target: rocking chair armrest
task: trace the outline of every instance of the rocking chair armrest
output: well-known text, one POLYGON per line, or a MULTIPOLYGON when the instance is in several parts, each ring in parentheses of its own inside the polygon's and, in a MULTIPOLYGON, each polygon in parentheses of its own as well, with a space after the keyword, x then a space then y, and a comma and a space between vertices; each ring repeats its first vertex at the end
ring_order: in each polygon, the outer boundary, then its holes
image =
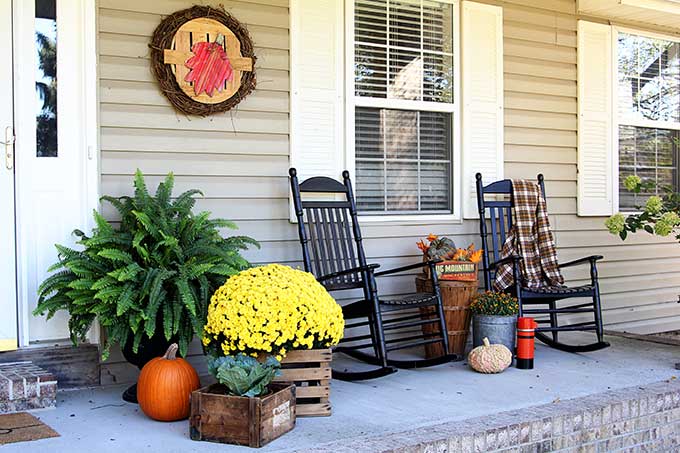
POLYGON ((498 266, 510 263, 516 264, 523 259, 521 256, 516 255, 512 255, 505 258, 499 260, 495 262, 489 264, 489 269, 493 269, 498 267, 498 266))
POLYGON ((379 276, 392 274, 406 271, 436 264, 444 260, 439 259, 434 260, 430 260, 410 265, 400 267, 378 272, 375 273, 375 276, 379 276))
POLYGON ((596 261, 604 258, 600 255, 590 255, 592 256, 585 257, 564 263, 558 265, 559 268, 572 267, 570 266, 578 265, 586 263, 590 263, 591 265, 595 265, 596 261))
POLYGON ((367 271, 372 273, 376 269, 380 267, 380 264, 370 264, 363 266, 359 266, 342 270, 324 275, 317 278, 317 281, 322 282, 331 279, 339 277, 345 275, 363 272, 367 271))

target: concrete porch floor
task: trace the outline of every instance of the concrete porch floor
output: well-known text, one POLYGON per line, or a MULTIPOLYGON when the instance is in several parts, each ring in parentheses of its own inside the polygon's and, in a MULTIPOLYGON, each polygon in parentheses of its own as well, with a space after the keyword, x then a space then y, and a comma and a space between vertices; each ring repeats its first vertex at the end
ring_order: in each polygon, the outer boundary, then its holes
MULTIPOLYGON (((535 369, 526 371, 512 368, 499 375, 483 375, 473 372, 462 361, 423 370, 401 370, 395 374, 378 380, 353 383, 333 381, 331 397, 333 408, 333 417, 298 419, 295 430, 259 450, 269 452, 286 452, 319 448, 328 443, 360 446, 363 442, 376 437, 431 427, 442 423, 488 415, 625 388, 644 385, 675 378, 674 363, 680 361, 680 347, 647 342, 608 335, 611 348, 588 354, 573 354, 552 350, 538 343, 535 369)), ((3 446, 3 452, 136 452, 151 451, 173 452, 252 451, 247 448, 191 441, 188 436, 188 422, 160 423, 146 418, 135 405, 125 403, 119 398, 124 387, 116 386, 58 393, 57 409, 34 413, 59 433, 62 437, 3 446)))

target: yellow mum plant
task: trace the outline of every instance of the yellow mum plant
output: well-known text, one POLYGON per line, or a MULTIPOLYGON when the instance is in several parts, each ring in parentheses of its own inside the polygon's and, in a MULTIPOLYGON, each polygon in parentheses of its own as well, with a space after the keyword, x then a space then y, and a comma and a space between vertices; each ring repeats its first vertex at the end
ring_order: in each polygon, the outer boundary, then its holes
POLYGON ((233 355, 241 353, 256 356, 262 354, 273 355, 280 359, 291 349, 304 349, 325 348, 337 344, 343 336, 344 322, 341 308, 312 274, 283 265, 272 264, 245 270, 231 277, 212 295, 203 336, 203 343, 212 355, 233 355))

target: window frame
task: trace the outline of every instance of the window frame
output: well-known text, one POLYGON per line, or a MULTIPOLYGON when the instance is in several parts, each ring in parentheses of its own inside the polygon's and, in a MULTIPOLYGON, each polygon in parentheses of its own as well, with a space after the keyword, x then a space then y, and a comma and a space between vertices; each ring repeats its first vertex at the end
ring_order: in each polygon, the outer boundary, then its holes
MULTIPOLYGON (((666 34, 622 26, 618 26, 612 25, 612 72, 611 76, 612 82, 612 152, 614 155, 612 159, 612 163, 614 175, 613 193, 614 212, 621 212, 619 188, 620 182, 619 153, 620 155, 619 142, 619 125, 638 127, 660 129, 666 129, 680 131, 680 122, 658 121, 635 118, 626 118, 623 122, 618 110, 618 43, 619 33, 622 33, 656 39, 660 39, 680 43, 680 36, 666 34)), ((680 185, 680 153, 676 158, 676 182, 680 185)), ((631 214, 641 213, 640 211, 632 210, 628 210, 624 213, 631 214)))
POLYGON ((361 97, 355 95, 354 59, 355 57, 354 0, 345 0, 345 125, 345 138, 346 142, 345 167, 355 179, 356 172, 355 133, 355 107, 364 107, 419 111, 427 111, 451 113, 452 117, 451 122, 452 139, 450 183, 452 212, 448 213, 397 214, 393 213, 381 214, 359 213, 362 222, 399 224, 421 224, 424 220, 431 224, 462 223, 461 207, 463 187, 462 180, 461 136, 461 79, 462 73, 460 65, 461 60, 460 33, 460 0, 436 0, 453 5, 452 23, 453 37, 453 103, 443 103, 411 100, 361 97))

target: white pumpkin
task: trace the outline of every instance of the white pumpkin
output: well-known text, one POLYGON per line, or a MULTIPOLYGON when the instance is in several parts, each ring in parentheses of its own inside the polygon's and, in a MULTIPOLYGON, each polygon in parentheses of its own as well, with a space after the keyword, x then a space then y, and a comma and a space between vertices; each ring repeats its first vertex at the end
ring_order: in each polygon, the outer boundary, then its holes
POLYGON ((468 356, 468 364, 476 371, 483 373, 500 373, 510 366, 512 359, 512 353, 505 345, 499 344, 490 344, 488 338, 483 338, 483 345, 473 349, 468 356))

